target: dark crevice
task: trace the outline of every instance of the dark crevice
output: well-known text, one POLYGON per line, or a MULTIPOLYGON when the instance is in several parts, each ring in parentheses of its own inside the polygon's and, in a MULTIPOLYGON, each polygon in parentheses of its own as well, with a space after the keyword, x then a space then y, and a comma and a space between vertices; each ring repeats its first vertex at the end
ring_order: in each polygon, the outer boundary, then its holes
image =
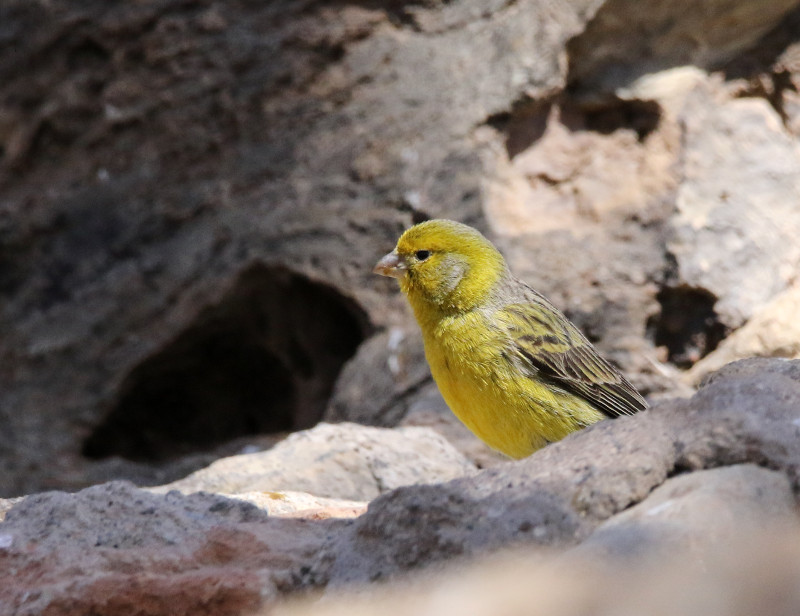
POLYGON ((735 94, 739 98, 752 98, 750 97, 762 98, 767 101, 777 114, 779 115, 784 126, 788 125, 790 119, 785 109, 784 100, 784 93, 787 91, 797 92, 797 88, 793 82, 791 73, 787 71, 778 71, 763 76, 759 79, 754 79, 750 80, 747 86, 735 94))
POLYGON ((509 159, 513 159, 517 155, 527 149, 542 137, 547 127, 547 120, 554 101, 548 99, 539 101, 529 100, 513 105, 511 110, 490 116, 487 120, 487 124, 505 135, 505 143, 509 159))
POLYGON ((221 302, 202 311, 192 324, 160 352, 139 364, 125 379, 106 418, 83 443, 83 454, 93 459, 117 455, 131 460, 160 461, 195 451, 207 450, 236 437, 309 428, 320 420, 339 371, 372 330, 360 306, 331 287, 282 268, 258 264, 244 271, 221 302))
POLYGON ((645 140, 658 126, 661 118, 661 108, 655 101, 641 100, 625 100, 617 98, 611 98, 603 104, 586 105, 579 110, 583 118, 583 124, 587 130, 607 135, 621 129, 631 129, 635 131, 640 142, 645 140))
POLYGON ((663 288, 656 297, 661 306, 660 313, 648 321, 648 331, 656 346, 666 347, 669 361, 682 368, 688 368, 715 349, 728 333, 728 329, 719 319, 714 309, 717 298, 705 289, 683 285, 663 288))
POLYGON ((416 209, 411 211, 412 217, 411 221, 413 225, 419 224, 428 220, 432 220, 432 216, 426 212, 416 209))
POLYGON ((84 69, 95 69, 104 67, 111 57, 110 52, 102 45, 91 38, 86 37, 72 45, 67 54, 67 65, 71 71, 76 71, 84 69))
POLYGON ((785 126, 790 122, 785 109, 784 96, 786 92, 796 92, 797 88, 791 76, 797 71, 790 59, 788 67, 783 56, 787 49, 796 41, 798 28, 800 28, 800 9, 795 9, 781 23, 768 33, 754 47, 731 59, 718 68, 728 82, 745 82, 736 93, 739 98, 754 97, 765 99, 781 118, 785 126))
POLYGON ((726 80, 746 79, 751 80, 761 75, 768 74, 780 69, 784 52, 797 41, 797 34, 800 29, 800 6, 789 13, 770 31, 765 34, 755 45, 725 62, 720 66, 713 68, 721 70, 726 80))
POLYGON ((533 145, 544 135, 554 106, 558 109, 558 120, 568 129, 573 132, 588 131, 609 135, 619 130, 633 130, 636 134, 639 142, 644 142, 650 134, 658 128, 662 115, 660 106, 657 102, 648 100, 627 100, 614 97, 610 97, 600 100, 589 100, 579 101, 566 94, 556 99, 551 98, 515 104, 511 111, 499 113, 489 117, 486 123, 505 136, 505 144, 510 160, 533 145))

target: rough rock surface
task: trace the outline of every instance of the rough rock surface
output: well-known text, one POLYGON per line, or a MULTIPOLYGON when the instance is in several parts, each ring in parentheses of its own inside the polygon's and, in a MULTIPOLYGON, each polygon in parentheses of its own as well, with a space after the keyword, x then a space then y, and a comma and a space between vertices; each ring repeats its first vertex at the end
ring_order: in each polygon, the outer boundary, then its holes
POLYGON ((345 420, 369 425, 390 426, 396 425, 407 414, 414 393, 433 382, 425 359, 420 332, 416 327, 402 327, 394 326, 374 336, 361 345, 353 359, 344 366, 324 416, 326 421, 340 421, 345 420), (365 366, 371 366, 372 370, 365 370, 365 366))
POLYGON ((324 497, 360 501, 368 501, 383 493, 399 487, 419 483, 437 483, 472 473, 476 468, 442 437, 427 428, 409 427, 390 430, 350 424, 323 424, 310 430, 295 433, 268 451, 223 458, 185 478, 156 489, 161 492, 177 490, 185 494, 202 491, 232 495, 249 491, 272 492, 286 490, 300 491, 324 497))
POLYGON ((8 513, 0 528, 0 561, 6 576, 0 588, 0 613, 21 615, 113 614, 242 614, 275 597, 294 567, 312 557, 324 535, 342 523, 334 520, 318 521, 272 518, 252 504, 215 495, 154 495, 125 483, 112 483, 90 488, 74 495, 56 492, 30 496, 8 513))
MULTIPOLYGON (((15 504, 0 525, 0 564, 6 573, 0 592, 2 612, 24 614, 129 613, 136 610, 148 614, 241 614, 302 589, 362 585, 424 569, 428 578, 447 562, 486 555, 498 549, 546 547, 563 556, 565 564, 592 561, 603 571, 647 571, 655 580, 675 572, 660 569, 679 555, 686 569, 708 567, 720 545, 737 545, 736 538, 781 530, 785 538, 800 537, 796 502, 800 481, 800 361, 754 359, 735 363, 712 375, 692 399, 664 401, 645 413, 596 425, 549 446, 525 460, 508 463, 445 483, 400 488, 376 498, 356 520, 330 519, 310 511, 305 521, 270 516, 253 504, 212 494, 154 494, 123 483, 110 483, 71 494, 56 492, 30 496, 15 504)), ((734 549, 710 574, 735 579, 745 575, 749 552, 734 549)), ((759 553, 755 562, 796 572, 799 551, 759 553)), ((604 600, 596 586, 580 590, 585 600, 604 600)), ((617 598, 626 601, 636 597, 638 585, 617 598)), ((558 601, 561 594, 555 589, 541 601, 558 601)), ((770 584, 784 585, 784 577, 771 573, 770 584)), ((522 583, 511 596, 529 588, 522 583)))
MULTIPOLYGON (((270 452, 230 458, 175 485, 236 495, 148 491, 123 482, 0 501, 0 614, 242 614, 265 608, 300 590, 335 590, 420 573, 429 590, 396 593, 380 613, 499 612, 498 594, 514 613, 539 608, 548 615, 641 613, 642 604, 683 616, 799 613, 800 363, 768 359, 742 361, 708 374, 730 358, 794 354, 795 292, 800 264, 800 0, 578 0, 496 0, 237 3, 173 0, 129 3, 4 0, 0 10, 0 220, 0 498, 55 488, 70 490, 120 477, 151 485, 172 482, 223 456, 263 449, 297 432, 270 452), (394 282, 371 275, 371 267, 408 224, 431 217, 451 217, 477 226, 499 244, 515 273, 551 297, 655 404, 646 413, 593 426, 518 462, 502 461, 454 422, 429 378, 415 326, 394 282), (438 568, 510 547, 527 550, 519 563, 435 582, 438 568), (436 436, 396 426, 430 425, 485 470, 479 472, 436 436), (304 433, 321 419, 379 425, 384 430, 326 426, 304 433), (700 380, 700 389, 692 398, 663 400, 700 380)), ((350 600, 314 607, 358 613, 350 600)))
POLYGON ((505 250, 513 269, 560 305, 645 393, 655 396, 682 389, 681 374, 792 283, 800 261, 796 246, 800 66, 798 1, 583 0, 579 2, 481 0, 345 3, 297 0, 274 4, 165 0, 134 4, 5 1, 0 8, 0 39, 9 52, 0 56, 0 423, 0 497, 53 488, 75 489, 119 476, 147 484, 168 482, 246 446, 311 426, 323 417, 394 426, 428 394, 419 341, 394 283, 371 275, 371 266, 409 223, 433 216, 449 216, 481 227, 505 250))
MULTIPOLYGON (((362 583, 427 566, 434 562, 484 553, 489 550, 525 544, 556 546, 574 544, 587 538, 598 525, 647 498, 654 489, 676 474, 728 465, 750 463, 782 471, 795 494, 800 488, 800 362, 765 360, 739 361, 714 374, 692 399, 667 401, 638 415, 600 423, 549 446, 527 459, 486 470, 473 478, 460 479, 441 485, 398 489, 371 502, 368 512, 333 538, 309 575, 310 580, 332 584, 362 583)), ((775 499, 745 499, 745 507, 762 506, 766 512, 772 511, 775 499)), ((631 533, 619 533, 617 541, 629 542, 631 533)), ((771 474, 766 482, 774 486, 771 474)))
POLYGON ((482 226, 480 160, 471 137, 475 127, 509 108, 522 94, 534 96, 564 86, 564 45, 585 25, 590 0, 557 6, 547 2, 334 4, 302 1, 265 5, 165 0, 128 6, 93 0, 77 6, 58 2, 43 8, 15 0, 3 4, 2 38, 13 52, 0 59, 0 112, 2 131, 0 289, 4 295, 0 344, 2 415, 0 494, 15 495, 54 486, 75 487, 110 476, 138 472, 139 465, 219 444, 215 439, 307 427, 322 415, 337 371, 373 329, 408 317, 389 282, 374 279, 370 267, 414 217, 451 216, 482 226))
POLYGON ((784 473, 761 468, 752 464, 744 464, 694 472, 673 477, 664 482, 642 501, 604 522, 573 552, 585 558, 616 558, 629 563, 637 558, 655 565, 660 559, 683 558, 690 562, 701 561, 704 555, 724 545, 734 537, 765 534, 776 529, 800 529, 797 502, 790 482, 784 473))
POLYGON ((686 84, 683 101, 672 87, 670 109, 683 128, 683 150, 680 163, 684 178, 676 196, 677 213, 671 220, 671 237, 667 245, 677 262, 677 281, 690 286, 705 289, 718 298, 715 310, 726 326, 737 327, 751 317, 756 309, 787 288, 796 276, 800 263, 800 246, 793 240, 800 232, 800 216, 796 204, 784 197, 789 194, 800 194, 800 146, 796 137, 787 132, 779 114, 766 100, 757 98, 724 99, 724 88, 696 72, 693 85, 686 84))
POLYGON ((657 613, 666 616, 750 616, 754 614, 789 616, 800 611, 800 593, 796 581, 800 573, 800 535, 797 528, 778 528, 744 537, 738 534, 704 555, 702 561, 693 561, 683 556, 662 559, 654 566, 616 562, 612 564, 577 558, 561 558, 552 554, 522 550, 497 558, 488 558, 467 566, 458 566, 439 575, 427 573, 395 585, 383 585, 368 593, 361 592, 329 597, 323 600, 301 601, 259 613, 274 616, 354 616, 422 614, 426 616, 445 613, 466 613, 476 616, 495 616, 499 614, 524 614, 534 616, 616 616, 622 614, 657 613))
MULTIPOLYGON (((0 3, 0 498, 53 489, 72 490, 122 477, 146 486, 167 483, 207 466, 213 459, 270 447, 298 432, 270 452, 220 462, 182 482, 184 489, 233 490, 235 495, 154 493, 126 483, 104 483, 75 493, 53 492, 0 500, 0 614, 246 614, 301 590, 338 589, 419 572, 430 590, 400 593, 369 613, 641 613, 641 605, 664 606, 664 613, 718 615, 800 614, 800 363, 761 359, 729 365, 709 374, 728 360, 751 354, 789 356, 796 352, 796 293, 800 268, 800 0, 286 0, 278 3, 156 0, 135 3, 6 0, 0 3), (428 376, 417 330, 394 282, 370 274, 374 261, 391 248, 402 228, 429 217, 449 217, 474 224, 499 244, 515 273, 552 298, 654 403, 652 411, 600 424, 515 463, 501 460, 455 423, 428 376), (484 556, 496 549, 525 548, 524 562, 435 583, 429 578, 453 560, 484 556), (303 430, 325 421, 356 421, 390 430, 320 426, 321 444, 303 430), (429 433, 393 427, 431 426, 484 470, 480 472, 429 433), (693 398, 664 400, 703 379, 693 398), (272 466, 244 467, 243 460, 267 460, 272 466)), ((351 600, 314 609, 359 607, 351 600)))

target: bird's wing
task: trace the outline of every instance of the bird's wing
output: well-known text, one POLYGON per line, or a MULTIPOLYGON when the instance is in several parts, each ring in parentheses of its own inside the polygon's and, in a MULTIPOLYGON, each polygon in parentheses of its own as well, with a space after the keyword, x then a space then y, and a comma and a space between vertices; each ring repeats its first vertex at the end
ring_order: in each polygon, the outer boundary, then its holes
POLYGON ((647 403, 628 381, 614 367, 601 357, 576 327, 541 295, 528 287, 525 301, 506 305, 498 311, 497 320, 506 326, 512 350, 520 362, 522 369, 533 378, 545 379, 569 392, 582 397, 610 417, 632 414, 647 407, 647 403))

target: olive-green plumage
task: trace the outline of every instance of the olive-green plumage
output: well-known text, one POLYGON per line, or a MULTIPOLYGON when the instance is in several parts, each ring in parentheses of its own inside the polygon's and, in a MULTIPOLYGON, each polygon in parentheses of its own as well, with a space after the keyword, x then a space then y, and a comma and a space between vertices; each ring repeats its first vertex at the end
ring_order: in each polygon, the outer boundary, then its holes
POLYGON ((379 261, 374 272, 398 278, 422 331, 426 356, 439 389, 453 412, 479 437, 494 448, 514 458, 524 457, 541 447, 604 418, 634 413, 647 407, 643 398, 615 368, 602 358, 578 329, 541 294, 512 276, 500 252, 475 229, 450 220, 430 220, 408 229, 400 238, 394 251, 379 261))

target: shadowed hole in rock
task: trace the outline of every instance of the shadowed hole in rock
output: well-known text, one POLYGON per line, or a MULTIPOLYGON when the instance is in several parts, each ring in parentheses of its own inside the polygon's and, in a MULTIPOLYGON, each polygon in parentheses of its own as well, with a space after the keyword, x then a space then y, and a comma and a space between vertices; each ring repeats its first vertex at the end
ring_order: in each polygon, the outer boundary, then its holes
POLYGON ((551 100, 527 101, 515 104, 510 112, 503 112, 490 116, 486 123, 505 135, 505 144, 509 159, 511 159, 528 148, 542 137, 547 127, 547 122, 552 104, 551 100))
POLYGON ((207 450, 236 437, 303 429, 313 426, 321 417, 339 371, 371 331, 366 313, 353 301, 332 288, 282 268, 258 264, 245 270, 219 304, 204 309, 190 326, 160 352, 141 363, 125 379, 109 415, 84 442, 82 454, 93 459, 115 455, 134 460, 159 461, 195 451, 207 450))
POLYGON ((800 26, 800 6, 789 12, 772 30, 763 35, 758 42, 727 61, 720 67, 719 74, 723 76, 731 92, 738 98, 760 97, 767 101, 779 115, 786 126, 791 127, 790 114, 785 107, 786 103, 796 98, 791 94, 799 91, 792 67, 796 60, 791 59, 796 55, 791 50, 795 44, 800 26))
POLYGON ((615 97, 599 100, 578 102, 565 96, 555 100, 549 99, 516 103, 510 112, 503 112, 490 116, 486 123, 505 135, 505 146, 510 160, 536 143, 546 133, 554 105, 558 108, 558 120, 572 132, 587 131, 608 135, 618 130, 631 130, 635 132, 639 142, 643 142, 658 126, 661 119, 661 108, 656 101, 638 100, 626 100, 615 97))
POLYGON ((580 110, 582 121, 586 129, 606 135, 621 129, 630 129, 636 132, 639 141, 643 141, 657 128, 661 118, 661 108, 657 102, 645 100, 625 100, 617 98, 611 98, 603 103, 595 105, 584 104, 580 110))
POLYGON ((105 66, 111 56, 110 52, 101 44, 89 37, 85 37, 74 42, 68 52, 66 58, 68 67, 72 71, 94 68, 99 68, 105 66))
POLYGON ((669 361, 680 367, 687 368, 715 349, 728 333, 728 328, 720 322, 714 308, 717 298, 707 290, 687 286, 666 287, 656 295, 662 309, 657 316, 651 318, 648 324, 648 330, 656 345, 667 347, 669 361))

